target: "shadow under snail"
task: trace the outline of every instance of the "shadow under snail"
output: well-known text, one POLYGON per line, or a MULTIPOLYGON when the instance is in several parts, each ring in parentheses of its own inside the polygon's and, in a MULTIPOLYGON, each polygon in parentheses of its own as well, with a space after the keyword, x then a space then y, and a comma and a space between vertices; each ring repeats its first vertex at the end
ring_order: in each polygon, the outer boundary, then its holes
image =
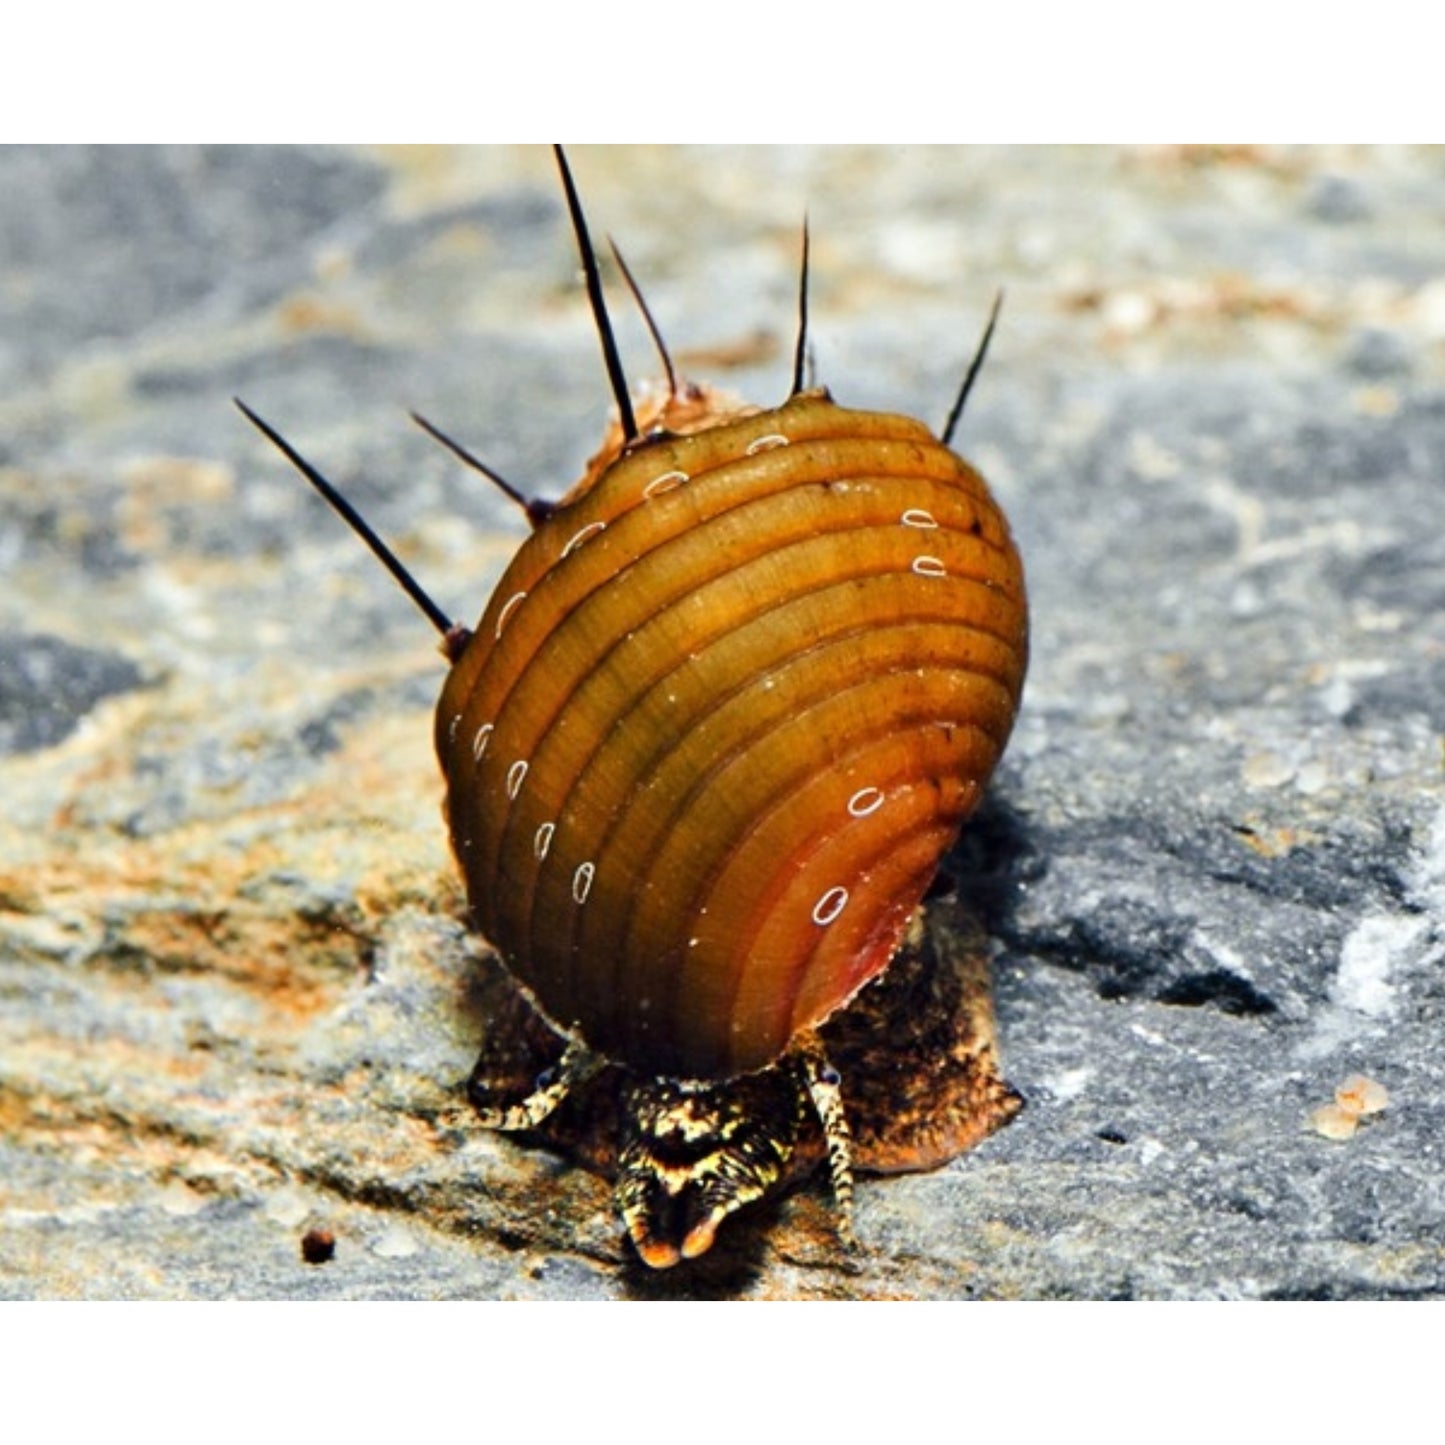
POLYGON ((805 387, 808 252, 806 226, 792 391, 780 407, 750 407, 711 387, 679 380, 630 272, 616 256, 662 355, 667 383, 633 398, 623 373, 584 216, 561 148, 559 166, 617 414, 582 480, 557 503, 528 500, 422 418, 416 420, 525 507, 532 527, 472 630, 451 621, 335 489, 262 419, 238 405, 358 532, 441 633, 449 667, 434 722, 450 832, 474 920, 518 987, 494 1019, 469 1092, 487 1126, 547 1131, 615 1177, 619 1212, 642 1260, 657 1268, 705 1253, 726 1216, 826 1157, 844 1241, 851 1241, 852 1170, 929 1169, 1011 1118, 1021 1103, 996 1068, 985 955, 921 927, 919 905, 1005 748, 1027 667, 1027 614, 1022 567, 1003 515, 977 472, 948 446, 997 320, 997 304, 941 435, 910 417, 840 407, 825 389, 805 387))

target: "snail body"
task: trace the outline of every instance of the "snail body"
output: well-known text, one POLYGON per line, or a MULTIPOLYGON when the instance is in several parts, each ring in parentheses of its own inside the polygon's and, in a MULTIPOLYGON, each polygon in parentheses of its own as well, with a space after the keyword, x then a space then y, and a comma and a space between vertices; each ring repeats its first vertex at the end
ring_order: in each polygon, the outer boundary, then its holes
POLYGON ((558 154, 620 417, 581 480, 558 504, 528 503, 532 527, 472 630, 451 624, 327 482, 251 412, 246 411, 350 520, 442 631, 450 665, 434 719, 448 825, 474 919, 517 987, 489 1036, 470 1091, 486 1124, 549 1131, 616 1176, 619 1209, 642 1259, 657 1267, 705 1252, 725 1216, 825 1155, 847 1235, 853 1157, 875 1169, 932 1167, 1006 1120, 1021 1102, 997 1074, 981 951, 964 960, 920 929, 919 905, 1002 753, 1019 703, 1028 653, 1024 572, 1003 515, 979 474, 947 445, 982 349, 941 439, 917 419, 838 406, 825 390, 802 388, 802 331, 792 395, 768 410, 678 379, 635 402, 622 377, 579 203, 558 154), (859 1083, 830 1059, 856 1063, 859 1083))

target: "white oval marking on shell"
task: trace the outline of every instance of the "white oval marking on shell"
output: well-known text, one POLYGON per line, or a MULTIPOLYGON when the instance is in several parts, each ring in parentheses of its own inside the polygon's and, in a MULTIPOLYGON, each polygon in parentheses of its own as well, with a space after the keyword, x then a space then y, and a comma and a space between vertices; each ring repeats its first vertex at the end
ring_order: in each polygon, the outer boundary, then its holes
POLYGON ((486 751, 494 727, 493 723, 486 723, 479 727, 474 737, 472 750, 475 761, 480 762, 486 751))
POLYGON ((506 792, 509 800, 515 800, 520 790, 529 765, 525 759, 519 759, 510 766, 506 778, 506 792))
POLYGON ((499 612, 495 628, 495 638, 500 639, 504 627, 515 609, 524 599, 527 595, 526 591, 519 591, 510 597, 499 612))
POLYGON ((643 498, 651 498, 674 489, 690 480, 689 474, 679 470, 674 470, 662 474, 650 481, 644 488, 642 494, 643 498))
POLYGON ((605 529, 607 523, 602 520, 597 520, 583 527, 568 540, 561 552, 560 557, 564 558, 568 556, 583 544, 587 539, 605 529))
POLYGON ((874 786, 868 786, 857 791, 849 800, 847 807, 849 814, 858 818, 869 816, 881 806, 884 800, 884 795, 880 789, 874 786))
POLYGON ((927 510, 914 508, 907 510, 901 515, 900 520, 903 525, 920 529, 933 529, 938 527, 938 522, 927 510))
POLYGON ((536 858, 540 861, 546 859, 555 829, 555 822, 549 821, 539 826, 534 837, 534 851, 536 858))
POLYGON ((462 714, 458 713, 453 716, 450 722, 447 736, 449 745, 453 744, 460 724, 462 720, 462 714))
POLYGON ((932 556, 920 555, 913 560, 911 569, 916 575, 935 578, 945 577, 947 574, 945 565, 942 560, 932 556))
POLYGON ((790 444, 789 438, 780 434, 768 434, 754 440, 746 449, 746 454, 750 456, 788 445, 790 444))
POLYGON ((849 900, 848 890, 840 886, 835 886, 823 894, 815 904, 812 914, 813 921, 820 926, 826 926, 836 920, 843 911, 849 900))
POLYGON ((595 865, 591 861, 587 861, 578 866, 574 874, 572 885, 572 895, 576 903, 580 905, 585 903, 591 888, 595 872, 595 865))

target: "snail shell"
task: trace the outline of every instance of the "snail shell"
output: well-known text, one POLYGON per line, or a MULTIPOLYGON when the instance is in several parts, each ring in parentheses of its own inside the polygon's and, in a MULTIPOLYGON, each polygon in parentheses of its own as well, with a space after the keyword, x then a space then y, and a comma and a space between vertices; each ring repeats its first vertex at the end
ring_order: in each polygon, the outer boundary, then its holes
POLYGON ((550 1021, 597 1053, 645 1074, 720 1080, 767 1066, 883 969, 1002 752, 1017 709, 1026 663, 1026 604, 1021 564, 1003 516, 979 474, 910 417, 838 407, 824 391, 798 393, 779 408, 742 415, 709 390, 690 388, 648 420, 665 433, 622 453, 615 440, 518 551, 444 685, 435 721, 451 836, 478 925, 550 1021))

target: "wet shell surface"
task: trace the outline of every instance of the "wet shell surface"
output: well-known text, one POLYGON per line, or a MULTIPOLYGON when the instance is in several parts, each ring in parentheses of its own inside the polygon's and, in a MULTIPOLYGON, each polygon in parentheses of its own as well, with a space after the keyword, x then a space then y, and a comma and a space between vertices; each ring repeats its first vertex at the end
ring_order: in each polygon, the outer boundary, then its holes
POLYGON ((980 476, 915 419, 839 407, 823 392, 803 392, 778 408, 737 417, 693 389, 692 435, 670 435, 595 462, 589 476, 527 539, 503 577, 441 694, 436 724, 452 839, 478 925, 551 1022, 601 1055, 647 1074, 721 1080, 776 1061, 800 1032, 826 1019, 890 962, 909 920, 1001 755, 1016 711, 1025 668, 1027 623, 1022 568, 1004 519, 980 476))

